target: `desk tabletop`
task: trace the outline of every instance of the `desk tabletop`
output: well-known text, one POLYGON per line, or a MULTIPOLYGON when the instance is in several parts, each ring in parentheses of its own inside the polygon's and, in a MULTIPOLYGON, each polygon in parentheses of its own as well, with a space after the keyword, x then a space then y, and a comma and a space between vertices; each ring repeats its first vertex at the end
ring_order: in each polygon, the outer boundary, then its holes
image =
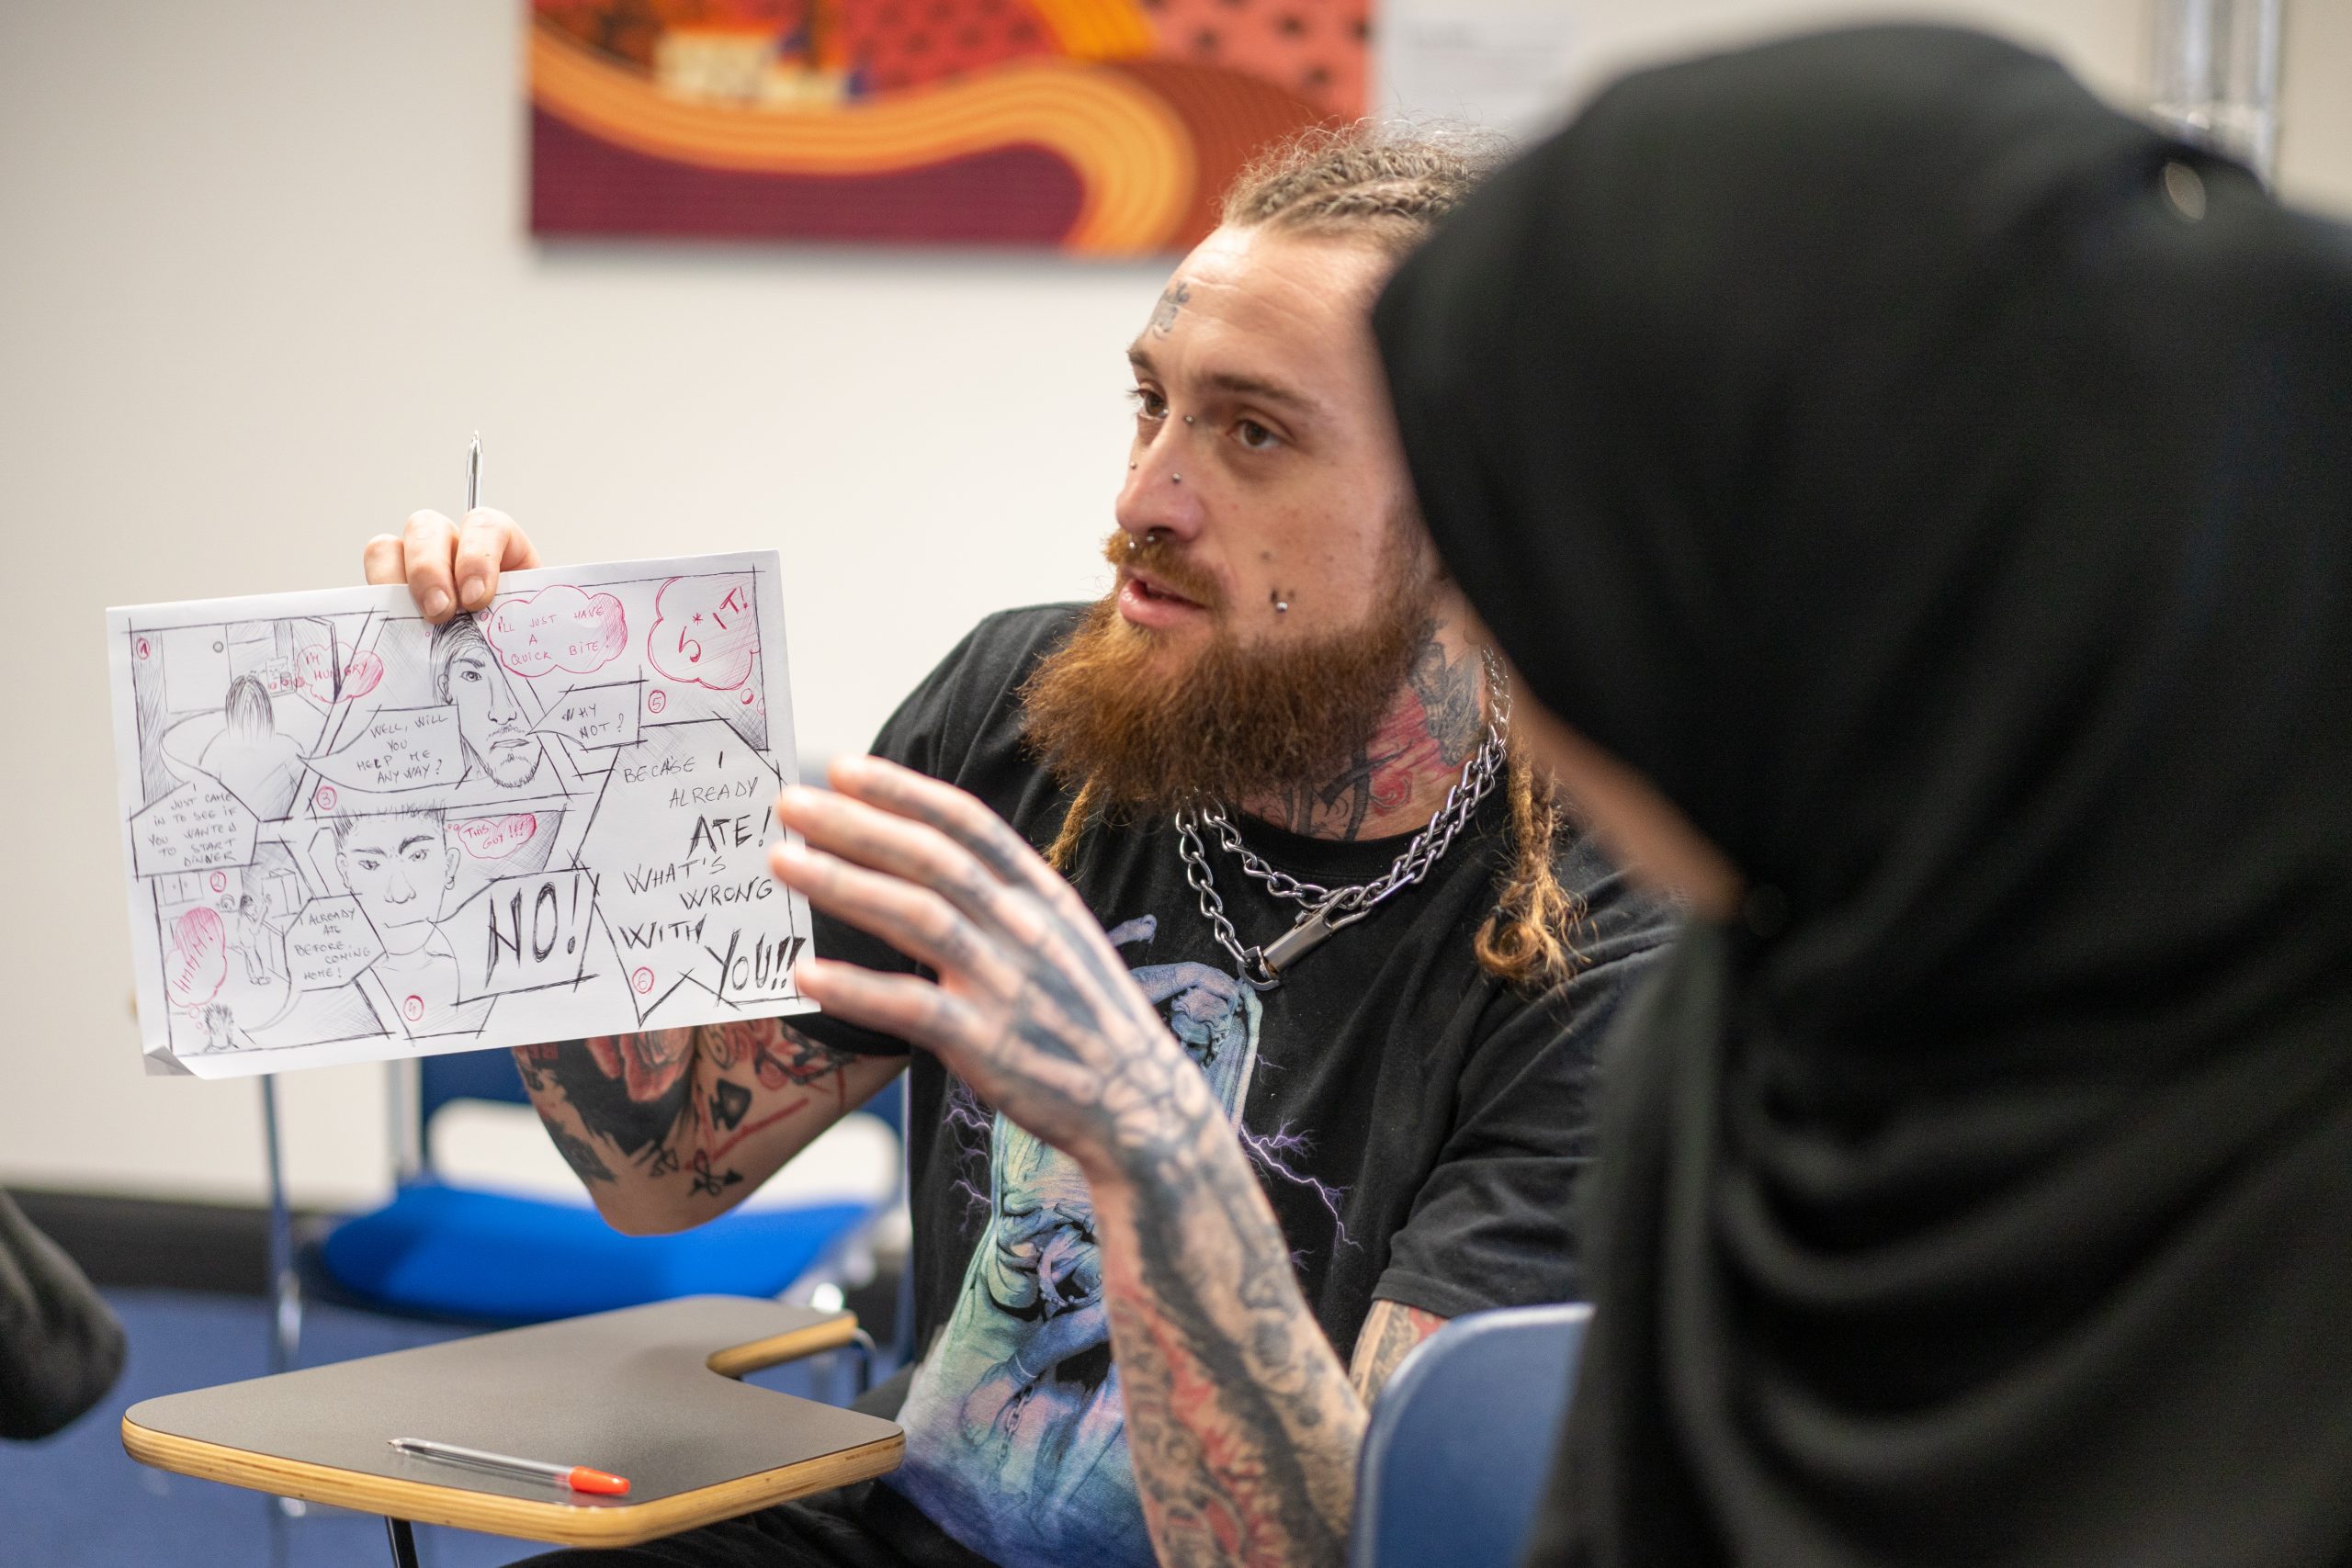
POLYGON ((899 1464, 904 1439, 896 1424, 736 1382, 745 1371, 848 1342, 854 1318, 763 1300, 706 1295, 456 1340, 141 1402, 123 1417, 124 1445, 134 1458, 162 1469, 345 1507, 563 1545, 631 1544, 886 1472, 899 1464), (433 1461, 389 1448, 390 1438, 419 1438, 615 1472, 632 1482, 626 1497, 591 1497, 550 1484, 433 1461))

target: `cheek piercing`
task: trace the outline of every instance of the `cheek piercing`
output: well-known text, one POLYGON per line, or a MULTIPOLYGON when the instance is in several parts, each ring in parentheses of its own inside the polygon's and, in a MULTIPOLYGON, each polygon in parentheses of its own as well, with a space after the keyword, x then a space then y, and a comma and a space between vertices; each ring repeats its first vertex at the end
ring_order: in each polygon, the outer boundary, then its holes
POLYGON ((1181 484, 1182 482, 1182 477, 1181 473, 1171 473, 1171 482, 1181 484))
POLYGON ((1189 426, 1195 424, 1195 417, 1189 414, 1183 417, 1183 423, 1189 426))

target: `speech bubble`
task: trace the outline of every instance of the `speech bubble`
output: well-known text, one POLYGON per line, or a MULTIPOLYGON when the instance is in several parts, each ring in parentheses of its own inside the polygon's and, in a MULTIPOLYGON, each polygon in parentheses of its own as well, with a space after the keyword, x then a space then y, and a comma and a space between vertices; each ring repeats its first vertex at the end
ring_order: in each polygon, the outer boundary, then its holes
POLYGON ((595 905, 595 886, 585 870, 558 869, 496 879, 437 924, 451 942, 458 966, 458 993, 462 1000, 571 984, 582 977, 592 956, 589 933, 595 905))
POLYGON ((734 576, 670 578, 656 593, 654 628, 649 633, 647 655, 656 670, 669 680, 731 692, 748 681, 759 650, 758 622, 752 608, 751 579, 734 576))
POLYGON ((311 758, 311 765, 325 779, 346 787, 376 792, 412 790, 455 784, 463 774, 462 746, 456 708, 438 705, 428 707, 378 709, 360 736, 334 753, 311 758))
POLYGON ((572 688, 549 705, 546 715, 533 728, 539 733, 560 736, 585 749, 603 750, 632 745, 639 739, 639 686, 634 682, 572 688))
POLYGON ((201 773, 140 811, 130 818, 134 873, 144 877, 252 864, 259 821, 250 808, 216 778, 201 773))
POLYGON ((722 720, 699 720, 646 728, 643 741, 616 754, 582 848, 582 860, 600 868, 597 902, 631 985, 642 1024, 688 980, 729 1002, 794 997, 788 960, 797 939, 790 898, 766 870, 766 847, 779 829, 771 811, 781 781, 775 768, 722 720))
POLYGON ((287 965, 294 988, 299 991, 331 989, 348 984, 373 963, 385 950, 354 898, 348 895, 311 899, 286 931, 287 965))
POLYGON ((173 922, 171 950, 164 954, 165 988, 172 1006, 192 1012, 208 1003, 220 990, 227 975, 227 946, 225 928, 216 911, 201 905, 185 911, 173 922))
POLYGON ((304 692, 322 705, 365 697, 376 688, 384 672, 380 658, 371 650, 356 653, 337 676, 329 649, 313 643, 300 649, 296 672, 304 692))
POLYGON ((628 646, 628 631, 623 604, 616 595, 601 592, 591 595, 570 584, 558 584, 533 593, 506 598, 480 621, 482 631, 507 671, 531 680, 559 671, 577 675, 591 673, 618 656, 628 646))
POLYGON ((505 858, 527 843, 537 831, 537 818, 534 814, 523 813, 464 819, 450 824, 449 830, 471 857, 486 860, 505 858))

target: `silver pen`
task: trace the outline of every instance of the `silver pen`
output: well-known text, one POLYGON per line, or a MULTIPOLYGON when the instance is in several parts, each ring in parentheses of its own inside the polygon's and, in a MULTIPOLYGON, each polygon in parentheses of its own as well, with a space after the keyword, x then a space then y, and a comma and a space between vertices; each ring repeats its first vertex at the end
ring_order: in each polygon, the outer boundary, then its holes
POLYGON ((514 1457, 425 1439, 399 1438, 387 1440, 396 1450, 429 1460, 559 1483, 579 1492, 605 1495, 627 1495, 630 1483, 626 1478, 584 1466, 567 1465, 514 1457))
POLYGON ((467 468, 465 513, 469 513, 480 506, 481 489, 482 447, 478 430, 473 434, 469 447, 467 468))

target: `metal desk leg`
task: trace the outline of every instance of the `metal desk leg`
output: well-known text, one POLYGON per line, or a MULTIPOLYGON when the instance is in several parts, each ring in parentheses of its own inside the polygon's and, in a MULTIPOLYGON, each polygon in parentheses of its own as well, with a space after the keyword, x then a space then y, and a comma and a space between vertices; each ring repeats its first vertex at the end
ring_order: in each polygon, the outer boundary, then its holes
MULTIPOLYGON (((282 1163, 279 1116, 273 1076, 259 1076, 269 1194, 268 1259, 270 1295, 273 1305, 269 1360, 271 1373, 283 1373, 292 1368, 299 1347, 302 1313, 299 1277, 294 1266, 290 1230, 290 1214, 282 1163)), ((302 1500, 279 1496, 271 1499, 270 1562, 273 1568, 285 1568, 289 1558, 284 1521, 303 1517, 309 1509, 302 1500)))
POLYGON ((420 1568, 411 1522, 388 1517, 385 1520, 395 1568, 420 1568))
POLYGON ((302 1323, 302 1303, 299 1275, 295 1268, 290 1231, 290 1213, 281 1159, 280 1124, 273 1076, 260 1076, 269 1194, 268 1261, 273 1314, 270 1364, 273 1374, 290 1371, 298 1351, 302 1323))

